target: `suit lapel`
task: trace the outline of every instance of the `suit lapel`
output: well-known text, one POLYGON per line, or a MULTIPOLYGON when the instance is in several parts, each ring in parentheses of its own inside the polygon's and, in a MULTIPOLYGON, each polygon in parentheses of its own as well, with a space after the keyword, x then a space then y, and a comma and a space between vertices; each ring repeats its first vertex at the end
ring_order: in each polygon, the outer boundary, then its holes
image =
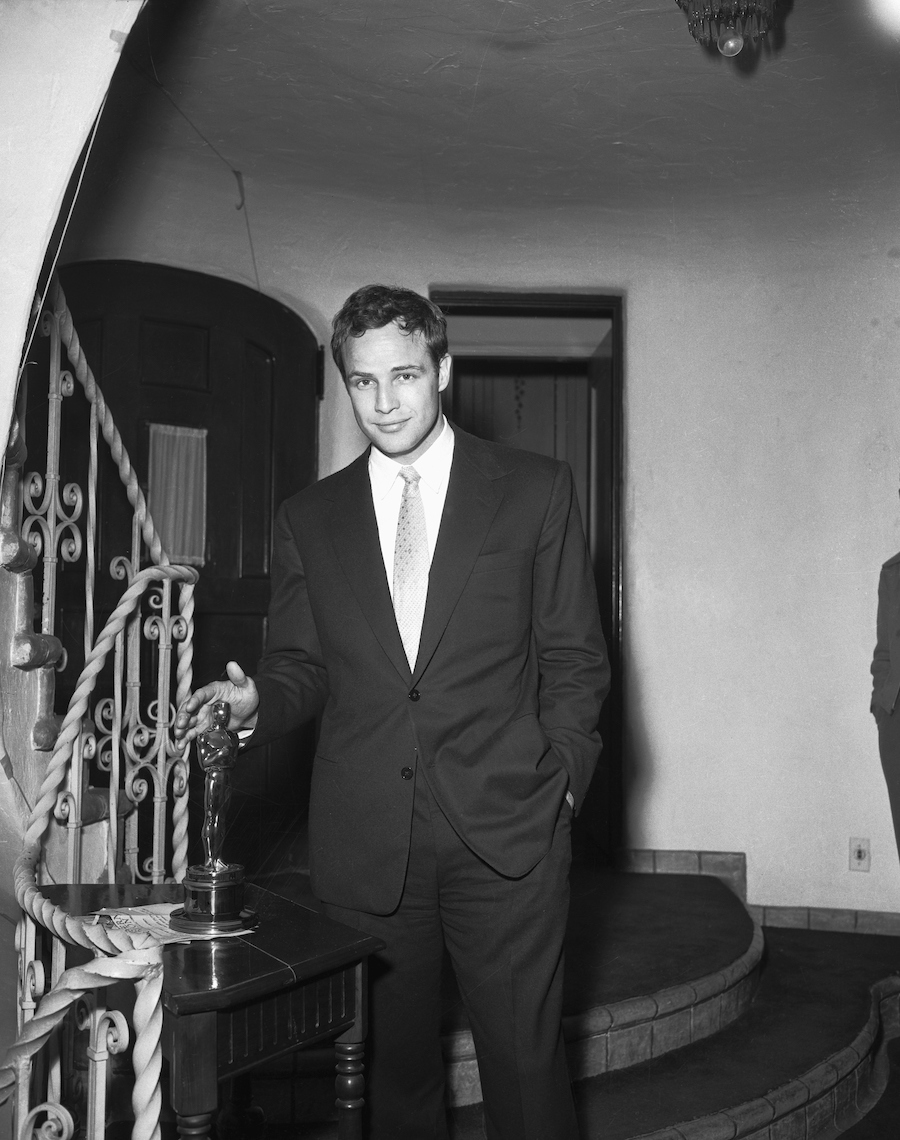
POLYGON ((431 566, 427 599, 419 650, 413 679, 420 677, 436 649, 484 543, 503 496, 494 480, 500 471, 478 461, 479 452, 472 445, 477 441, 455 428, 456 437, 453 460, 438 540, 431 566))
POLYGON ((397 626, 382 557, 368 473, 368 450, 349 466, 334 487, 328 524, 330 537, 337 558, 349 582, 363 614, 392 664, 406 682, 421 676, 434 653, 486 539, 503 496, 495 481, 505 471, 480 445, 479 441, 456 428, 453 460, 438 540, 430 571, 428 592, 415 674, 411 674, 397 626))
POLYGON ((409 680, 411 674, 397 626, 385 572, 372 499, 367 451, 346 469, 345 476, 335 487, 331 511, 328 522, 331 541, 338 560, 348 580, 364 616, 391 662, 405 680, 409 680))

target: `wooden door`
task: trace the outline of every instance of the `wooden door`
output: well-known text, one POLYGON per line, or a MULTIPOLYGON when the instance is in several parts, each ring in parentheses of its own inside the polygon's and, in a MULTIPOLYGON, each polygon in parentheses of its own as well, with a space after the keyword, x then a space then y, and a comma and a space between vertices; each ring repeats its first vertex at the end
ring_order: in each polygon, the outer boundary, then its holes
POLYGON ((448 390, 447 413, 462 428, 480 437, 568 461, 571 467, 594 568, 602 620, 613 666, 613 688, 603 707, 600 726, 604 744, 601 761, 575 828, 584 845, 610 859, 621 844, 621 771, 622 730, 619 634, 618 465, 616 455, 616 401, 610 357, 601 354, 592 359, 542 360, 499 357, 454 357, 452 380, 448 390))
MULTIPOLYGON (((206 535, 195 601, 194 684, 217 678, 231 657, 252 672, 264 648, 273 516, 281 500, 313 481, 316 474, 316 423, 321 354, 313 334, 301 318, 281 304, 245 286, 193 272, 135 262, 92 262, 65 266, 60 277, 84 348, 146 492, 150 424, 206 430, 206 535)), ((304 811, 311 755, 308 731, 270 748, 248 752, 238 771, 226 854, 256 872, 270 861, 283 829, 290 829, 283 817, 304 811)), ((113 557, 130 552, 130 510, 111 460, 104 454, 98 497, 101 581, 113 557)), ((79 470, 87 443, 86 420, 84 430, 65 429, 66 463, 79 470)), ((73 574, 72 589, 60 596, 70 626, 77 621, 78 585, 73 574)), ((111 609, 117 598, 109 581, 99 608, 111 609)))

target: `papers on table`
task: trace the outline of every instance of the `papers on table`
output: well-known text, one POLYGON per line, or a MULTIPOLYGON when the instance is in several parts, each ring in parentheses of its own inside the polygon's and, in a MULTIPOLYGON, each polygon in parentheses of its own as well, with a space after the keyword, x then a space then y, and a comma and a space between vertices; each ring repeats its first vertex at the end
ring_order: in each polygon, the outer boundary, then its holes
POLYGON ((161 944, 176 943, 184 943, 196 940, 205 940, 249 933, 244 928, 222 933, 184 932, 173 930, 169 925, 169 917, 173 911, 180 909, 182 903, 152 903, 138 906, 115 908, 104 908, 85 918, 110 927, 114 927, 130 935, 149 935, 161 944))

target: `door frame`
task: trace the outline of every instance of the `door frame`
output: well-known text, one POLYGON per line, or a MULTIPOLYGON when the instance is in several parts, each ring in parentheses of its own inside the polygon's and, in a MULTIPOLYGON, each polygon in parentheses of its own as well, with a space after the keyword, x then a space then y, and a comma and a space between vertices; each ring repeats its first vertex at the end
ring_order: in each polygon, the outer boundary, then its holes
MULTIPOLYGON (((623 792, 624 701, 623 696, 623 568, 624 402, 624 295, 578 292, 520 292, 434 287, 429 292, 430 299, 448 316, 564 317, 609 319, 611 326, 610 395, 608 444, 610 459, 610 541, 611 545, 609 593, 603 607, 609 627, 605 630, 613 676, 605 711, 609 717, 607 735, 612 728, 612 739, 606 740, 613 761, 609 769, 608 837, 612 855, 623 846, 624 803, 623 792)), ((568 354, 566 361, 580 360, 587 364, 592 357, 574 358, 568 354)))

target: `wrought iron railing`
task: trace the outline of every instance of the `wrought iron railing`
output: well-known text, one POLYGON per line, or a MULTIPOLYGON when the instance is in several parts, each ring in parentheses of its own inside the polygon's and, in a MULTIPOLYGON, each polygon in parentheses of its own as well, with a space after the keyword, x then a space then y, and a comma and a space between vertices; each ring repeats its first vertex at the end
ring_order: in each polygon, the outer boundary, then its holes
MULTIPOLYGON (((187 866, 188 766, 170 734, 174 711, 191 687, 194 569, 169 563, 123 441, 84 354, 59 282, 55 279, 39 329, 49 344, 46 471, 23 473, 27 453, 23 436, 24 400, 8 447, 0 500, 0 604, 15 625, 6 686, 18 708, 32 710, 16 756, 23 798, 32 805, 15 874, 15 890, 22 914, 17 933, 19 964, 19 1035, 0 1068, 0 1104, 13 1097, 15 1138, 102 1136, 106 1128, 108 1068, 130 1050, 134 1075, 131 1102, 134 1140, 154 1140, 159 1134, 161 1050, 161 948, 152 937, 131 935, 66 911, 46 897, 47 883, 181 881, 187 866), (96 637, 99 567, 98 458, 101 437, 107 445, 131 507, 132 531, 106 570, 124 589, 96 637), (60 563, 84 569, 82 644, 69 645, 58 627, 60 563), (83 393, 89 404, 88 469, 76 479, 61 471, 67 451, 65 405, 83 393), (53 708, 56 671, 77 659, 82 664, 62 721, 53 708), (118 1008, 109 986, 131 982, 137 991, 132 1009, 118 1008), (34 577, 41 579, 40 630, 34 629, 34 577)), ((9 754, 14 726, 5 726, 9 754)))

